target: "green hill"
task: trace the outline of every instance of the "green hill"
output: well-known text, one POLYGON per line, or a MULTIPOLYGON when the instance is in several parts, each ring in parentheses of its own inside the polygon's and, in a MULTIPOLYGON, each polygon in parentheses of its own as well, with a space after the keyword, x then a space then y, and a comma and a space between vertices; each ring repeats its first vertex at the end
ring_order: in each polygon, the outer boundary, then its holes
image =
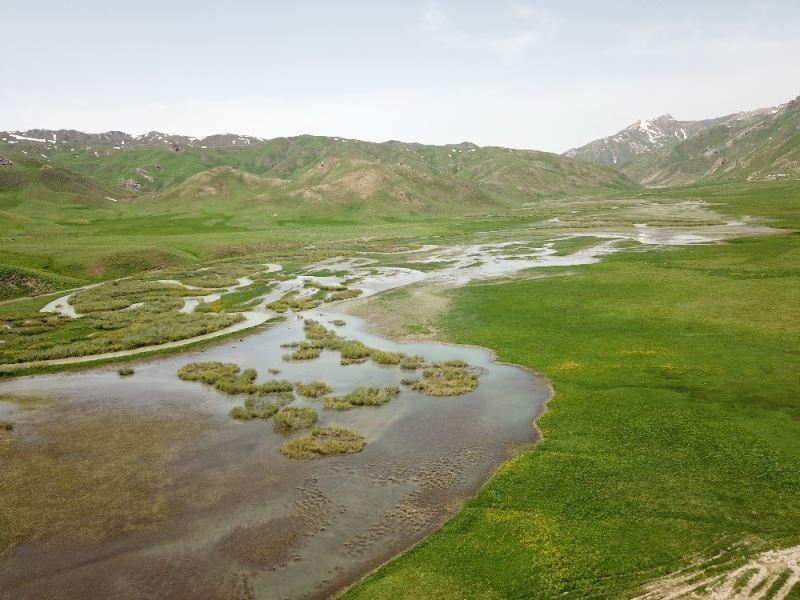
POLYGON ((296 211, 306 205, 311 210, 359 205, 364 212, 481 210, 513 205, 543 197, 634 188, 634 184, 623 175, 607 167, 587 164, 549 153, 464 144, 436 146, 396 142, 374 143, 326 137, 306 136, 268 140, 238 136, 214 136, 200 140, 149 134, 145 139, 102 134, 37 130, 23 134, 0 133, 0 153, 15 158, 37 156, 50 163, 136 194, 169 199, 207 198, 223 194, 262 203, 291 204, 296 211))
POLYGON ((775 112, 750 114, 747 118, 730 120, 721 125, 702 130, 679 144, 640 155, 621 167, 622 171, 633 179, 649 186, 681 185, 690 183, 725 180, 775 180, 800 178, 800 97, 783 106, 775 112))

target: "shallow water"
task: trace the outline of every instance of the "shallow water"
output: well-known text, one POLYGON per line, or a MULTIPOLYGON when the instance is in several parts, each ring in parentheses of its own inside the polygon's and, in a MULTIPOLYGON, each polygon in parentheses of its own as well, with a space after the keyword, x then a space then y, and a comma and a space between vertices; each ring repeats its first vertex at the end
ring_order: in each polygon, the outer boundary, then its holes
POLYGON ((435 398, 403 388, 401 395, 382 407, 357 408, 347 412, 323 411, 318 401, 298 400, 298 404, 318 407, 321 425, 345 425, 366 436, 367 444, 362 453, 295 462, 280 455, 279 447, 288 437, 275 433, 266 421, 235 423, 226 414, 238 402, 202 384, 179 381, 175 370, 189 361, 222 360, 258 369, 260 382, 273 377, 266 370, 271 367, 282 369, 276 377, 299 381, 323 380, 333 385, 336 395, 364 385, 395 385, 415 372, 371 364, 340 366, 338 353, 326 351, 316 361, 283 362, 282 342, 303 340, 303 321, 293 315, 271 329, 225 345, 175 357, 138 363, 135 376, 122 379, 109 367, 73 374, 21 378, 0 384, 0 392, 44 393, 73 410, 100 403, 200 411, 213 415, 215 426, 205 436, 184 445, 171 469, 170 503, 174 517, 154 528, 94 544, 18 546, 0 565, 0 598, 50 598, 58 592, 68 598, 149 597, 245 597, 249 589, 259 598, 323 597, 342 587, 435 529, 510 455, 535 439, 533 423, 550 391, 527 370, 493 363, 486 350, 432 343, 397 344, 369 334, 360 320, 324 309, 304 314, 347 336, 381 349, 423 355, 428 361, 460 358, 484 370, 477 390, 459 397, 435 398), (348 324, 335 329, 328 321, 343 317, 348 324))

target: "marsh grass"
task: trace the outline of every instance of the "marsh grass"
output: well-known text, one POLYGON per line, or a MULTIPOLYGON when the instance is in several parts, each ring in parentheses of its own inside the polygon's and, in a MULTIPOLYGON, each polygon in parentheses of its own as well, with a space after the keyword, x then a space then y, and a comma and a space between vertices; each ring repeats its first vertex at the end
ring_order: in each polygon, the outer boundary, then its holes
POLYGON ((241 315, 229 314, 183 314, 173 310, 162 312, 155 308, 144 306, 134 311, 103 312, 93 313, 83 318, 73 319, 66 318, 33 320, 29 319, 14 320, 4 336, 7 343, 0 345, 0 363, 12 363, 56 359, 134 349, 194 337, 223 329, 242 320, 241 315))
POLYGON ((363 293, 361 289, 347 289, 342 291, 333 292, 327 295, 324 300, 326 302, 331 302, 338 301, 355 298, 359 296, 363 293))
POLYGON ((416 356, 404 356, 400 362, 400 368, 406 370, 414 370, 425 367, 427 363, 423 356, 414 355, 416 356))
POLYGON ((122 367, 117 370, 117 372, 120 377, 126 377, 134 375, 135 372, 134 368, 130 367, 122 367))
POLYGON ((460 395, 473 390, 478 386, 479 380, 477 373, 463 360, 451 360, 441 363, 437 362, 422 370, 423 378, 412 385, 412 389, 423 392, 428 395, 435 396, 449 396, 460 395))
POLYGON ((316 308, 320 305, 322 301, 316 298, 300 298, 284 297, 283 299, 277 300, 266 305, 269 309, 279 313, 284 313, 290 310, 297 312, 299 312, 316 308))
POLYGON ((306 407, 283 407, 272 416, 273 425, 276 430, 283 431, 288 431, 310 427, 316 423, 318 417, 317 412, 314 408, 306 407))
POLYGON ((413 386, 418 383, 420 382, 420 380, 415 378, 402 378, 400 382, 402 384, 400 385, 409 386, 413 386))
POLYGON ((224 377, 232 377, 236 375, 240 372, 240 366, 234 363, 212 362, 193 362, 185 365, 178 369, 177 374, 180 379, 187 381, 199 381, 207 384, 212 385, 224 377))
POLYGON ((374 406, 380 406, 388 402, 399 394, 400 390, 398 386, 388 386, 386 387, 360 387, 343 396, 330 396, 323 399, 323 408, 331 410, 348 410, 353 407, 374 406))
POLYGON ((377 364, 384 365, 396 365, 400 364, 405 355, 399 352, 391 352, 374 349, 371 349, 370 356, 371 360, 377 364))
POLYGON ((363 436, 349 429, 341 427, 328 427, 322 428, 316 427, 306 435, 286 442, 281 448, 281 453, 289 459, 312 459, 328 455, 357 453, 363 450, 366 443, 363 436))
POLYGON ((327 394, 333 391, 333 387, 323 381, 315 381, 308 383, 303 383, 299 382, 295 383, 295 389, 297 394, 310 398, 318 398, 327 394))
POLYGON ((347 322, 341 319, 335 319, 329 322, 331 323, 331 324, 337 327, 345 326, 347 322))
POLYGON ((318 346, 307 343, 300 343, 294 351, 283 355, 283 360, 288 361, 293 361, 310 360, 318 358, 321 354, 322 348, 318 346))
POLYGON ((110 405, 88 411, 83 408, 77 411, 58 403, 45 406, 38 404, 36 418, 29 423, 38 442, 32 444, 21 436, 0 434, 0 504, 3 508, 0 530, 0 558, 18 544, 57 539, 64 543, 97 543, 111 537, 130 534, 158 523, 170 515, 168 468, 183 442, 196 438, 206 430, 207 419, 196 413, 183 413, 122 408, 110 405))
POLYGON ((327 329, 320 323, 317 321, 308 319, 304 321, 304 332, 307 339, 312 340, 324 340, 328 338, 336 337, 335 332, 327 329))
POLYGON ((276 375, 281 373, 281 369, 275 368, 269 368, 268 371, 268 373, 272 375, 276 375))
POLYGON ((269 419, 275 415, 278 411, 280 407, 263 396, 251 395, 246 398, 243 406, 237 406, 231 409, 230 416, 237 420, 269 419))

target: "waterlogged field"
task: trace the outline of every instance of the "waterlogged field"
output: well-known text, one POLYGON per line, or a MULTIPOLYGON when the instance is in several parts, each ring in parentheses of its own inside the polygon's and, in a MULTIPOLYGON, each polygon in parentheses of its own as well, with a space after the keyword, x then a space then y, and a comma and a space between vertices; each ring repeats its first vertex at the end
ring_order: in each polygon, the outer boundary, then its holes
MULTIPOLYGON (((334 593, 433 531, 503 463, 496 475, 439 531, 347 592, 363 598, 474 597, 629 597, 652 590, 653 581, 680 581, 679 568, 700 582, 758 559, 764 551, 797 545, 800 430, 796 398, 798 293, 797 188, 790 185, 735 186, 649 191, 638 196, 544 200, 514 212, 463 219, 418 219, 406 223, 288 222, 264 234, 269 244, 232 232, 162 230, 156 244, 173 258, 146 272, 95 287, 0 303, 0 369, 10 376, 169 350, 170 356, 80 372, 0 380, 0 453, 0 505, 13 507, 0 540, 0 597, 104 597, 162 592, 174 597, 318 597, 334 593), (493 363, 486 351, 419 340, 476 344, 549 377, 556 394, 541 422, 545 441, 532 450, 533 424, 550 392, 527 371, 493 363), (372 331, 414 343, 397 344, 368 332, 364 321, 342 311, 365 317, 372 331), (176 354, 181 347, 215 339, 222 343, 176 354)), ((144 249, 131 247, 107 262, 104 277, 128 275, 144 249)), ((95 241, 62 255, 79 262, 90 255, 95 241)), ((77 280, 52 277, 41 290, 73 287, 77 280)), ((85 271, 53 261, 61 274, 85 277, 85 271)), ((767 591, 784 575, 778 569, 762 578, 767 591)))
POLYGON ((13 430, 0 432, 3 470, 0 474, 0 504, 8 508, 0 552, 0 598, 68 597, 105 598, 115 595, 146 596, 153 590, 179 598, 324 596, 344 586, 435 529, 503 462, 536 439, 533 424, 550 392, 526 370, 493 363, 487 350, 437 344, 397 344, 367 333, 361 320, 318 309, 302 319, 293 315, 243 339, 199 351, 136 363, 135 372, 122 377, 113 366, 78 373, 22 377, 0 383, 0 418, 13 424, 13 430), (438 371, 449 368, 474 374, 477 384, 456 395, 436 396, 400 384, 409 375, 424 377, 423 366, 438 371), (309 339, 328 340, 317 359, 285 362, 282 346, 309 339), (351 340, 370 350, 365 361, 343 363, 341 350, 351 340), (325 405, 326 398, 351 398, 347 411, 325 405), (405 365, 384 363, 389 355, 412 358, 405 365), (104 436, 96 448, 89 443, 96 434, 104 436), (38 499, 29 506, 24 497, 38 499))

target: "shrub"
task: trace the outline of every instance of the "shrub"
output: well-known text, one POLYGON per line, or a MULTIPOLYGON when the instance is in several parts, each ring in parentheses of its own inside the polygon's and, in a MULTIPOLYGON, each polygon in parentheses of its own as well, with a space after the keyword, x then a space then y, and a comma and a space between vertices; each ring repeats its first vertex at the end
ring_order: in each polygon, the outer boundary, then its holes
POLYGON ((135 372, 135 370, 131 367, 122 367, 117 370, 118 375, 122 377, 132 376, 135 372))
POLYGON ((304 436, 286 442, 281 448, 281 453, 292 459, 311 459, 327 455, 355 453, 362 451, 365 445, 365 440, 363 436, 351 430, 341 427, 332 427, 320 428, 316 427, 310 432, 304 436))
POLYGON ((272 418, 275 429, 285 431, 293 430, 310 427, 316 423, 318 416, 315 409, 307 407, 285 407, 276 413, 272 418))
POLYGON ((299 395, 311 398, 318 398, 333 391, 333 388, 327 383, 319 381, 315 381, 308 383, 301 383, 299 382, 295 384, 295 389, 299 395))

